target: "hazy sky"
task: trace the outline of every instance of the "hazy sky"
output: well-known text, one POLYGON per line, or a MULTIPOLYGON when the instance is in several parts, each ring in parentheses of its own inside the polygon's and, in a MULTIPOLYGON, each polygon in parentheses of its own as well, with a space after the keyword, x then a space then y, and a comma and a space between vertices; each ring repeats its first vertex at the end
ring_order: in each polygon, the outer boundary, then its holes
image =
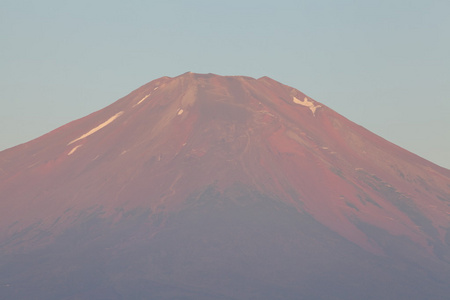
POLYGON ((70 121, 102 108, 147 82, 162 76, 176 76, 187 71, 225 75, 267 76, 298 89, 357 123, 393 142, 444 167, 450 168, 450 7, 449 0, 325 1, 240 0, 236 1, 191 0, 129 1, 0 0, 0 150, 28 141, 70 121))

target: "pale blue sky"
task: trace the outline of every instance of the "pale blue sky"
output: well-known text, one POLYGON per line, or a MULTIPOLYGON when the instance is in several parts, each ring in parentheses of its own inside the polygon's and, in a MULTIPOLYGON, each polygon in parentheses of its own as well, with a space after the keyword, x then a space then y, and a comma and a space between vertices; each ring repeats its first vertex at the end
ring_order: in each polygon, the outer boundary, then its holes
POLYGON ((126 1, 0 0, 0 150, 28 141, 72 120, 104 107, 145 83, 162 76, 176 76, 187 71, 225 75, 267 76, 298 89, 357 123, 393 142, 444 167, 450 168, 450 17, 450 1, 423 0, 419 1, 394 0, 386 1, 302 1, 204 0, 126 1))

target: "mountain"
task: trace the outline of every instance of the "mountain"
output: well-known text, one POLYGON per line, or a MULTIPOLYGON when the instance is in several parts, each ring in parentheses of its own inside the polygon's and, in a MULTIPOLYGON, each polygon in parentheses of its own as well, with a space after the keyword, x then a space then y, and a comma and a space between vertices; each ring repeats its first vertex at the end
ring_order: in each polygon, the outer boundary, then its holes
POLYGON ((450 292, 450 172, 395 145, 361 127, 297 90, 266 77, 255 79, 249 77, 186 73, 175 78, 163 77, 148 83, 103 109, 67 124, 37 139, 0 152, 0 299, 333 299, 447 299, 450 292))

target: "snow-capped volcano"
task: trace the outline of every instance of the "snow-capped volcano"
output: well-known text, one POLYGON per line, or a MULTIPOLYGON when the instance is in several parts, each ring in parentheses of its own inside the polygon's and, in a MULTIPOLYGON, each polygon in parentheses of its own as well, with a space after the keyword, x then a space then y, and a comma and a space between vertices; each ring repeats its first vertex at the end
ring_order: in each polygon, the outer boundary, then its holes
POLYGON ((0 152, 0 296, 5 299, 31 298, 40 299, 380 299, 446 299, 450 290, 450 172, 379 137, 297 90, 266 77, 255 79, 249 77, 186 73, 175 78, 163 77, 146 84, 105 108, 61 127, 32 141, 0 152))

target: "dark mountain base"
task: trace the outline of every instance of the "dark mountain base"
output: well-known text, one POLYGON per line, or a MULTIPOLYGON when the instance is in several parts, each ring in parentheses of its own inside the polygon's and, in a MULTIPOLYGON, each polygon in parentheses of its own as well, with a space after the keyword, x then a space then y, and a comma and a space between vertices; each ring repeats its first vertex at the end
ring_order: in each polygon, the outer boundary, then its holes
POLYGON ((18 255, 3 256, 0 268, 0 299, 7 299, 168 299, 344 299, 446 299, 450 293, 450 269, 448 265, 435 266, 434 262, 421 260, 404 239, 370 232, 370 228, 360 225, 370 235, 378 234, 378 240, 389 240, 391 252, 383 256, 374 255, 349 242, 321 224, 305 213, 301 213, 281 202, 240 186, 221 192, 211 186, 199 195, 190 197, 185 207, 177 213, 162 216, 156 232, 154 222, 147 210, 131 212, 118 221, 102 217, 101 208, 85 217, 84 222, 59 236, 56 241, 46 248, 18 255), (402 249, 408 249, 407 255, 401 256, 402 249))

